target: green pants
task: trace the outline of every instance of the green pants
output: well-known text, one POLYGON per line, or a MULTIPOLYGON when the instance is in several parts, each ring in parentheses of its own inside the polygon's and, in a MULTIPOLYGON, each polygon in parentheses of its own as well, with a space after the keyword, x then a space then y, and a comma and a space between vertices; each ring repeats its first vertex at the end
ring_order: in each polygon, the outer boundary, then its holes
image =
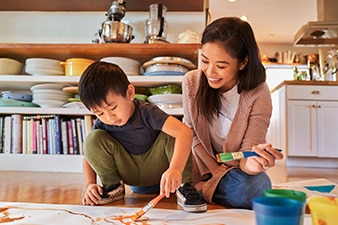
MULTIPOLYGON (((103 130, 98 129, 90 132, 83 143, 85 157, 100 179, 103 185, 108 186, 119 183, 121 181, 128 185, 135 186, 150 186, 159 184, 163 172, 168 169, 174 150, 175 139, 172 137, 162 132, 158 136, 156 140, 149 150, 143 154, 135 155, 129 153, 125 149, 116 139, 103 130)), ((182 182, 192 182, 192 165, 191 154, 182 175, 182 182)))

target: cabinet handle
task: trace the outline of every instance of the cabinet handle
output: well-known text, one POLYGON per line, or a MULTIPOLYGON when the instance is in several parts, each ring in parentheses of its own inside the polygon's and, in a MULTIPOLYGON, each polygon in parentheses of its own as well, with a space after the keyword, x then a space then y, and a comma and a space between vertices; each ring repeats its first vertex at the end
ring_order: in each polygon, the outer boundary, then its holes
POLYGON ((321 108, 321 105, 317 105, 317 108, 321 108))
POLYGON ((321 92, 319 91, 315 90, 310 93, 313 94, 317 95, 321 92))

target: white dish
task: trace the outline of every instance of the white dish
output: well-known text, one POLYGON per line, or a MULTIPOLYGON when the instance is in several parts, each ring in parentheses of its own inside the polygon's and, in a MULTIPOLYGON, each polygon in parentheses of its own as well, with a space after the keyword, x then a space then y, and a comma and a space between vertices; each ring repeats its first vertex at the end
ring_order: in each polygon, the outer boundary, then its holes
POLYGON ((67 101, 51 100, 33 100, 32 103, 33 103, 40 106, 42 108, 47 108, 58 107, 62 107, 65 103, 67 101))
POLYGON ((42 65, 34 65, 26 64, 25 67, 25 71, 36 70, 40 70, 40 69, 44 70, 48 70, 62 72, 64 73, 65 71, 64 67, 60 66, 56 66, 42 65))
POLYGON ((63 105, 64 108, 70 108, 83 109, 87 109, 85 106, 82 102, 70 102, 63 105))
POLYGON ((62 61, 54 59, 44 58, 27 58, 25 62, 27 64, 37 64, 54 65, 60 65, 60 64, 62 61))
POLYGON ((65 75, 65 72, 56 70, 40 69, 25 69, 25 71, 27 74, 36 75, 65 75))
POLYGON ((65 92, 61 90, 53 89, 36 89, 32 91, 34 96, 35 95, 39 94, 42 95, 42 94, 45 95, 49 95, 47 94, 62 96, 69 97, 73 95, 70 93, 65 92))
POLYGON ((155 64, 147 67, 144 72, 146 73, 157 72, 167 71, 180 72, 184 74, 190 70, 190 69, 184 66, 176 64, 172 64, 160 63, 159 64, 155 64))
POLYGON ((143 64, 143 68, 147 68, 149 66, 160 63, 175 64, 184 66, 190 69, 196 69, 197 67, 189 60, 182 58, 178 57, 162 56, 160 57, 156 57, 148 61, 143 64))
POLYGON ((65 96, 51 95, 33 95, 33 100, 52 100, 67 101, 68 97, 69 96, 65 96))
POLYGON ((152 95, 147 98, 148 101, 152 103, 157 105, 162 108, 182 108, 183 103, 182 94, 159 94, 155 95, 152 95))
POLYGON ((100 61, 111 63, 118 65, 127 75, 140 75, 141 73, 140 69, 141 67, 141 63, 138 61, 134 59, 123 57, 104 57, 106 58, 102 58, 100 61))
POLYGON ((39 84, 35 85, 30 88, 33 91, 39 89, 51 89, 62 90, 63 87, 70 86, 68 85, 63 84, 49 83, 45 83, 43 84, 39 84))

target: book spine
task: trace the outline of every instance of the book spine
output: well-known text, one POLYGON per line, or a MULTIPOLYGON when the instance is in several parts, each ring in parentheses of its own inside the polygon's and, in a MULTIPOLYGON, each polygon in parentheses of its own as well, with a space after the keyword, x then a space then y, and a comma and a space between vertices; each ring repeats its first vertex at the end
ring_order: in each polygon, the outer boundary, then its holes
POLYGON ((67 121, 63 120, 61 122, 61 138, 63 154, 65 155, 68 154, 68 134, 67 125, 67 121))
POLYGON ((12 120, 11 116, 5 116, 5 124, 4 141, 4 152, 5 154, 9 154, 11 153, 11 149, 12 129, 12 120))
POLYGON ((3 153, 3 139, 4 135, 3 137, 4 133, 4 116, 0 116, 0 153, 3 153))
POLYGON ((70 119, 68 122, 67 120, 67 124, 68 138, 69 154, 74 154, 74 147, 73 143, 72 130, 72 125, 70 119))
POLYGON ((41 147, 42 149, 41 144, 42 140, 41 135, 41 127, 40 120, 36 120, 36 148, 37 154, 41 154, 42 152, 41 147))
POLYGON ((47 137, 47 118, 41 118, 41 119, 42 135, 41 133, 42 137, 42 154, 48 154, 48 150, 47 137))
POLYGON ((55 127, 54 132, 55 130, 54 134, 55 136, 54 135, 55 150, 55 154, 62 154, 61 136, 61 124, 60 117, 59 115, 55 115, 54 118, 54 125, 55 127))
POLYGON ((26 138, 27 142, 26 140, 27 145, 26 146, 27 150, 27 154, 32 154, 32 119, 28 119, 27 122, 27 127, 26 131, 27 129, 26 135, 27 133, 27 140, 26 138))
POLYGON ((28 120, 24 119, 22 121, 22 154, 27 154, 27 121, 28 120))
POLYGON ((32 130, 31 129, 32 137, 32 152, 33 154, 37 154, 37 142, 36 144, 37 140, 36 135, 37 135, 36 130, 36 120, 32 119, 32 128, 31 126, 32 130))
POLYGON ((49 154, 53 154, 53 138, 52 134, 53 124, 52 126, 53 121, 52 120, 54 119, 49 119, 47 123, 47 138, 48 142, 47 140, 48 145, 47 152, 49 154))
POLYGON ((17 154, 21 154, 22 152, 22 115, 18 114, 13 114, 12 117, 12 153, 17 154))
POLYGON ((75 118, 71 118, 72 135, 73 141, 74 154, 76 155, 79 154, 78 146, 78 142, 77 138, 78 140, 77 134, 76 123, 75 118))
POLYGON ((81 155, 83 155, 82 144, 83 140, 83 136, 82 131, 83 133, 83 128, 81 123, 81 119, 80 118, 76 118, 76 128, 77 132, 78 148, 79 152, 77 152, 81 155))

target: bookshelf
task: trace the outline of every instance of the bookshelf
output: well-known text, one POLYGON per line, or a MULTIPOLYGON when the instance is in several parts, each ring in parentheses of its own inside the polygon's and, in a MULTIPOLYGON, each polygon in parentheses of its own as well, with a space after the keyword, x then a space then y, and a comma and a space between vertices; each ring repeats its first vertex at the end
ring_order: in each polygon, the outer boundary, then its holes
MULTIPOLYGON (((51 58, 61 60, 65 60, 72 57, 80 57, 98 60, 104 57, 115 56, 133 58, 143 63, 154 57, 161 56, 174 56, 186 58, 198 65, 198 54, 199 44, 120 44, 116 43, 112 44, 12 44, 0 43, 0 57, 12 58, 20 61, 24 63, 26 58, 51 58)), ((82 172, 82 155, 62 154, 8 154, 0 153, 0 170, 37 171, 64 172, 82 172)), ((76 86, 79 81, 79 76, 32 76, 23 74, 21 75, 0 75, 0 91, 10 90, 15 91, 29 91, 31 86, 42 83, 59 83, 72 85, 76 86)), ((15 114, 19 114, 23 116, 46 115, 58 115, 71 118, 79 118, 91 115, 89 111, 85 109, 53 108, 23 107, 0 107, 0 116, 7 116, 15 114)), ((151 87, 172 84, 181 84, 183 76, 128 76, 130 82, 136 86, 147 87, 151 87)), ((168 109, 164 110, 171 115, 183 115, 183 109, 168 109)))

